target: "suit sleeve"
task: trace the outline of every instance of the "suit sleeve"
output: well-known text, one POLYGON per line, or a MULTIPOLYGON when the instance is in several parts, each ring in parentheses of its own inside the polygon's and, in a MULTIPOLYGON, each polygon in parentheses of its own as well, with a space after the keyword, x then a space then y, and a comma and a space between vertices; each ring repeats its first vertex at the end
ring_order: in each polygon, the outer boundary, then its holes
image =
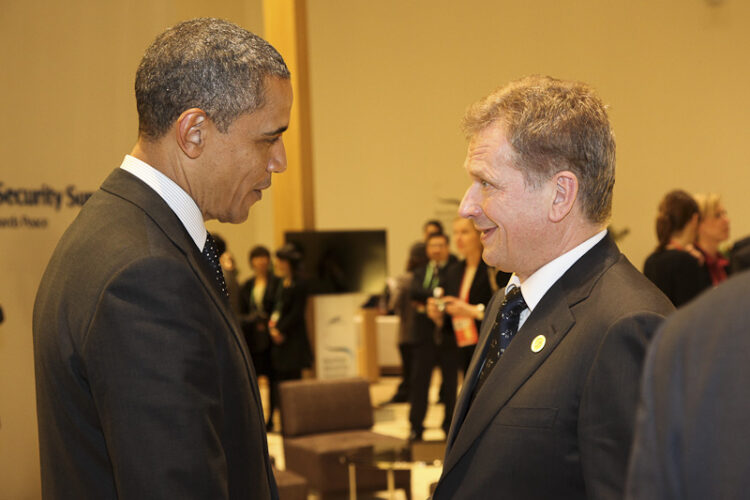
POLYGON ((578 429, 582 468, 588 499, 619 499, 623 497, 629 455, 639 394, 639 383, 643 361, 648 343, 664 316, 646 312, 623 317, 610 326, 600 345, 587 377, 581 400, 578 429))
POLYGON ((216 323, 219 313, 211 314, 214 304, 199 279, 185 262, 164 258, 149 258, 135 263, 115 276, 103 292, 84 342, 82 351, 87 379, 96 404, 111 461, 119 499, 126 499, 184 499, 227 498, 227 465, 220 439, 222 431, 222 414, 219 360, 216 332, 225 331, 227 327, 216 323))
POLYGON ((682 354, 670 357, 664 353, 679 352, 677 345, 665 345, 663 328, 651 344, 646 360, 641 388, 641 398, 637 414, 635 435, 628 473, 628 478, 625 498, 631 500, 654 500, 684 497, 680 487, 679 474, 674 464, 679 463, 679 457, 682 446, 677 437, 678 433, 670 426, 679 427, 682 419, 682 406, 678 402, 684 400, 681 379, 683 368, 681 361, 682 354), (660 396, 658 402, 655 397, 657 392, 660 396), (671 460, 673 453, 675 460, 671 460))

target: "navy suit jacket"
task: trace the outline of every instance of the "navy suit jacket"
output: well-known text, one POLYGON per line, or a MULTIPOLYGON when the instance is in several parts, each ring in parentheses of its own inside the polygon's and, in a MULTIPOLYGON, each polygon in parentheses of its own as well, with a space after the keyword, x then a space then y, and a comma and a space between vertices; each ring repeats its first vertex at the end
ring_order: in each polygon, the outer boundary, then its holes
POLYGON ((480 499, 484 498, 541 499, 622 498, 638 393, 638 382, 647 342, 662 319, 674 309, 665 296, 626 260, 608 235, 584 255, 550 288, 524 323, 474 399, 470 402, 493 323, 503 298, 502 289, 493 297, 482 326, 479 342, 458 401, 448 439, 443 472, 434 494, 435 499, 480 499), (538 353, 531 349, 532 341, 541 334, 547 343, 538 353))
POLYGON ((89 200, 59 242, 41 282, 35 306, 33 328, 43 497, 47 499, 203 499, 278 498, 269 459, 259 392, 250 359, 236 321, 225 300, 218 293, 211 270, 175 214, 154 191, 130 173, 117 168, 89 200))

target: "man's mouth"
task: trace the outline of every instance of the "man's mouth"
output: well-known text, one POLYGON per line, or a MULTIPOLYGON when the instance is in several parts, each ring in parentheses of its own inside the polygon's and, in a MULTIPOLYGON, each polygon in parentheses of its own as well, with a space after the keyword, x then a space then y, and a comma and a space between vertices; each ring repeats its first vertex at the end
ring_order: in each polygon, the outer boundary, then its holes
POLYGON ((493 234, 493 233, 497 228, 495 227, 491 227, 493 228, 480 229, 478 228, 481 233, 481 240, 483 241, 493 234))

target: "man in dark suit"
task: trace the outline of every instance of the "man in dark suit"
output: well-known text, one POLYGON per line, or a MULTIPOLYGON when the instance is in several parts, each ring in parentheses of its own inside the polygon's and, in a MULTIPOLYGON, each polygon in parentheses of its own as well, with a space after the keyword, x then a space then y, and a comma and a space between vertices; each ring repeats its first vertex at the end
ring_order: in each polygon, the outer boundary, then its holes
POLYGON ((448 439, 443 473, 435 492, 435 499, 513 498, 517 499, 618 498, 622 496, 638 392, 638 381, 647 342, 660 322, 673 309, 667 298, 628 262, 605 231, 614 183, 615 144, 604 106, 588 85, 543 77, 528 77, 498 90, 470 108, 463 123, 470 141, 465 166, 472 181, 459 209, 460 215, 471 219, 482 234, 484 261, 513 274, 506 290, 499 291, 488 305, 476 350, 458 401, 448 439))
POLYGON ((203 220, 215 219, 235 223, 246 220, 250 206, 261 198, 261 190, 270 186, 272 173, 285 171, 286 159, 281 135, 288 125, 292 96, 288 70, 280 55, 267 42, 235 25, 215 19, 198 19, 182 23, 160 34, 146 52, 137 71, 135 84, 139 118, 139 138, 132 152, 93 195, 60 240, 40 284, 34 311, 34 347, 43 498, 137 499, 278 498, 269 458, 257 383, 241 331, 229 307, 213 239, 208 238, 203 220))
POLYGON ((745 383, 750 377, 750 310, 747 306, 750 295, 750 274, 745 273, 731 279, 675 313, 662 327, 649 348, 643 375, 641 398, 629 472, 626 498, 636 500, 655 499, 717 499, 746 498, 750 489, 750 476, 747 472, 747 463, 750 447, 750 394, 745 383))
POLYGON ((410 408, 409 418, 411 426, 410 441, 421 440, 424 432, 424 420, 427 412, 429 388, 433 371, 436 365, 441 369, 445 414, 442 427, 447 434, 456 399, 457 385, 458 354, 455 339, 445 339, 435 322, 427 316, 426 303, 433 294, 449 265, 450 249, 448 236, 442 233, 434 233, 427 236, 426 251, 429 261, 427 265, 415 270, 409 293, 410 298, 416 310, 413 324, 415 341, 412 351, 412 364, 409 398, 410 408))

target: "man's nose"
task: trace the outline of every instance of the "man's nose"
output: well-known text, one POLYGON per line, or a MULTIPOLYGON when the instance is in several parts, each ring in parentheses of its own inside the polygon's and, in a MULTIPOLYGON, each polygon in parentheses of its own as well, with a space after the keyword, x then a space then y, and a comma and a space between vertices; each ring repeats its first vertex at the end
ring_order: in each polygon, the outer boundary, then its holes
POLYGON ((476 191, 475 184, 471 184, 466 191, 460 204, 458 211, 459 215, 464 218, 469 218, 478 215, 478 205, 476 201, 476 191))
POLYGON ((275 173, 281 173, 285 171, 287 167, 287 159, 285 147, 282 136, 274 146, 271 157, 269 160, 268 171, 275 173))

